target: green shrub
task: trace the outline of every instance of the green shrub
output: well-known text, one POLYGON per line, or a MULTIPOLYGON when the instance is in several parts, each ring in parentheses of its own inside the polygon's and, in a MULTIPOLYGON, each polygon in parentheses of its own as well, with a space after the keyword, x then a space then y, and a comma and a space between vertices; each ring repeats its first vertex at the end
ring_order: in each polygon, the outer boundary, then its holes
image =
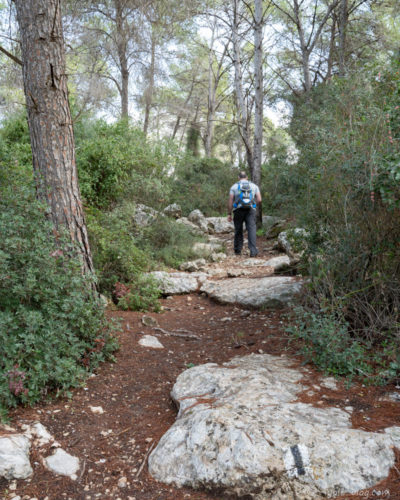
POLYGON ((102 121, 88 122, 79 125, 76 136, 77 152, 77 164, 82 195, 88 204, 101 209, 111 209, 117 201, 126 200, 147 205, 158 206, 166 205, 168 196, 168 172, 173 169, 179 153, 172 143, 167 141, 151 142, 146 139, 142 131, 132 126, 125 120, 112 124, 108 124, 102 121))
POLYGON ((368 350, 365 345, 351 338, 349 334, 349 326, 344 319, 332 314, 312 313, 301 308, 296 308, 292 320, 292 324, 286 329, 293 337, 304 341, 301 351, 307 362, 311 362, 326 373, 336 376, 345 376, 349 378, 356 376, 368 376, 371 371, 371 366, 368 362, 368 350))
POLYGON ((155 262, 160 262, 169 267, 178 268, 182 262, 198 257, 193 248, 195 243, 204 239, 200 236, 194 235, 189 228, 167 217, 160 216, 154 219, 152 223, 142 229, 138 241, 139 247, 155 262))
POLYGON ((187 216, 193 209, 198 209, 202 211, 204 215, 211 216, 225 214, 227 210, 227 202, 229 193, 229 189, 237 179, 237 171, 228 164, 222 162, 216 159, 198 158, 189 156, 184 158, 177 166, 171 185, 170 203, 175 202, 181 205, 183 213, 187 216))
POLYGON ((81 383, 88 371, 93 369, 101 360, 110 359, 116 343, 110 331, 110 326, 105 319, 103 309, 91 290, 91 279, 82 277, 79 261, 73 257, 74 249, 61 240, 59 248, 54 245, 52 227, 45 219, 45 210, 35 201, 31 191, 10 184, 2 186, 0 200, 0 411, 4 415, 7 408, 23 403, 33 404, 50 391, 62 392, 81 383))
POLYGON ((156 312, 160 312, 160 304, 158 299, 162 296, 157 283, 152 276, 139 275, 135 281, 128 286, 122 287, 120 286, 117 294, 118 302, 117 304, 119 309, 125 310, 144 311, 152 310, 156 312))
POLYGON ((138 247, 135 235, 132 216, 136 205, 129 203, 124 203, 108 213, 93 209, 88 212, 87 223, 94 264, 98 278, 100 291, 111 293, 114 288, 116 282, 133 283, 139 274, 149 269, 151 265, 151 258, 147 253, 138 247))

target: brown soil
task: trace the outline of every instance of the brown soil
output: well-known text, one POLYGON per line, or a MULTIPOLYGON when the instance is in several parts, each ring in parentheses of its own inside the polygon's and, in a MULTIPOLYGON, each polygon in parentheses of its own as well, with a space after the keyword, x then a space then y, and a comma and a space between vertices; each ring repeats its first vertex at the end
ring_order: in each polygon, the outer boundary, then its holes
MULTIPOLYGON (((19 408, 11 414, 11 425, 17 428, 22 424, 39 420, 68 452, 80 458, 81 469, 77 480, 56 476, 44 468, 38 455, 30 458, 35 472, 32 479, 16 481, 16 489, 9 491, 10 484, 0 479, 0 498, 9 499, 16 495, 26 500, 32 498, 54 500, 131 499, 142 500, 224 499, 231 498, 222 493, 180 489, 157 482, 147 472, 146 460, 149 452, 175 420, 176 409, 170 397, 170 391, 178 375, 189 366, 211 362, 222 363, 238 356, 261 352, 279 355, 283 353, 291 357, 295 366, 303 361, 296 353, 298 346, 288 343, 288 336, 284 331, 285 311, 249 311, 230 305, 218 305, 204 296, 194 294, 187 296, 178 296, 162 300, 164 311, 159 314, 151 313, 162 329, 168 332, 192 333, 202 340, 170 336, 143 325, 141 321, 143 313, 131 312, 109 312, 110 316, 121 318, 123 330, 119 336, 120 348, 114 364, 103 364, 85 386, 74 391, 71 399, 64 399, 30 408, 19 408), (143 333, 156 335, 166 348, 158 350, 141 347, 137 342, 143 333), (117 485, 122 476, 127 478, 127 486, 122 488, 117 485), (94 414, 91 407, 103 407, 104 414, 94 414)), ((300 396, 300 400, 319 406, 354 407, 352 426, 371 431, 379 431, 389 426, 400 425, 400 404, 380 400, 385 393, 394 391, 395 387, 365 387, 359 384, 347 389, 343 382, 338 383, 338 390, 314 389, 322 375, 313 369, 301 383, 309 386, 300 396)), ((400 455, 397 451, 397 461, 388 478, 375 487, 352 496, 347 495, 339 498, 383 498, 400 499, 400 455)), ((264 244, 263 258, 271 250, 264 244)), ((233 256, 226 265, 232 265, 233 256)))

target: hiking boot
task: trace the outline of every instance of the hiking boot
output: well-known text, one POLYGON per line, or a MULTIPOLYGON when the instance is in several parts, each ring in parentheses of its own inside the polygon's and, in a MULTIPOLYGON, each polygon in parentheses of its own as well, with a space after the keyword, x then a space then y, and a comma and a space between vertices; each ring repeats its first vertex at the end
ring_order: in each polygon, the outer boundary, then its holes
POLYGON ((256 253, 252 253, 250 254, 250 258, 254 258, 258 256, 258 250, 256 253))

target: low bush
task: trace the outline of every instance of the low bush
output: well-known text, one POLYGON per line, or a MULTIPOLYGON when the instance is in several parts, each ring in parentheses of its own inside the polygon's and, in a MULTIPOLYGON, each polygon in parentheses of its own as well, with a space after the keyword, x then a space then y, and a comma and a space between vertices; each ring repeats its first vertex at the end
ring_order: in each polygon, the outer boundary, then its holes
POLYGON ((23 188, 8 177, 8 184, 1 187, 0 206, 0 315, 0 410, 4 416, 8 408, 15 406, 19 403, 33 404, 48 393, 55 394, 64 393, 69 388, 79 385, 85 377, 100 361, 112 358, 112 353, 117 346, 99 301, 93 293, 91 279, 82 277, 80 263, 73 255, 75 250, 65 242, 56 247, 53 240, 52 225, 45 220, 45 209, 36 202, 31 190, 23 188))
POLYGON ((160 304, 158 300, 161 295, 157 282, 151 276, 139 275, 135 281, 128 286, 118 283, 116 285, 114 292, 115 298, 116 296, 118 308, 123 310, 144 311, 152 310, 156 312, 160 312, 160 304))
POLYGON ((155 263, 160 262, 169 267, 178 268, 181 263, 197 257, 196 253, 193 249, 194 244, 199 241, 204 241, 203 237, 193 234, 190 229, 174 220, 167 217, 159 216, 152 221, 152 223, 142 229, 138 238, 138 245, 155 263))
POLYGON ((292 323, 286 330, 296 339, 304 341, 301 351, 307 362, 311 362, 326 373, 336 376, 345 376, 350 379, 356 376, 368 376, 371 371, 371 366, 368 362, 368 347, 350 337, 348 324, 344 319, 332 314, 314 313, 298 307, 292 316, 292 323))
POLYGON ((88 210, 87 223, 94 264, 98 278, 99 290, 103 293, 111 294, 117 282, 128 283, 133 283, 139 274, 150 269, 151 265, 151 257, 144 251, 138 247, 132 216, 136 205, 129 203, 125 203, 108 212, 104 212, 94 209, 88 210))

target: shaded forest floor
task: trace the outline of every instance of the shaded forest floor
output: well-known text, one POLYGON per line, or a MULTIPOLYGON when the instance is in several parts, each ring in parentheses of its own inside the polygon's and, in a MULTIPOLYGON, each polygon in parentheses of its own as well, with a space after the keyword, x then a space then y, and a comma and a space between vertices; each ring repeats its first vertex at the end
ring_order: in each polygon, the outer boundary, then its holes
MULTIPOLYGON (((297 353, 299 345, 289 341, 284 329, 286 311, 250 311, 230 305, 219 305, 199 293, 162 299, 164 312, 147 314, 155 318, 162 329, 168 332, 188 331, 201 339, 174 337, 142 324, 143 313, 131 312, 109 312, 110 316, 121 318, 123 329, 120 335, 120 348, 114 364, 103 364, 81 389, 74 390, 71 399, 64 399, 30 408, 20 408, 11 413, 11 425, 17 428, 22 424, 40 421, 68 453, 81 459, 81 469, 75 482, 63 476, 56 476, 45 469, 38 457, 30 456, 34 472, 33 478, 10 484, 0 479, 0 498, 9 499, 18 494, 22 499, 55 500, 69 499, 78 500, 106 499, 139 500, 228 499, 223 493, 179 489, 155 481, 147 472, 147 456, 170 426, 174 423, 177 411, 170 397, 170 391, 178 375, 188 367, 209 362, 222 363, 236 356, 262 352, 277 355, 285 354, 291 357, 295 366, 303 361, 297 353), (153 349, 140 346, 137 342, 144 334, 156 335, 165 349, 153 349), (104 413, 94 413, 90 407, 101 407, 104 413)), ((383 394, 395 391, 395 387, 364 387, 360 383, 347 388, 341 380, 336 391, 321 387, 311 398, 304 391, 298 400, 319 406, 353 407, 352 423, 354 427, 374 432, 393 425, 400 426, 400 403, 382 400, 383 394)), ((383 498, 400 499, 400 454, 387 480, 361 494, 363 498, 383 498)), ((312 369, 310 373, 301 383, 309 387, 318 383, 321 374, 312 369)), ((360 498, 360 494, 340 498, 360 498)), ((259 257, 265 257, 268 250, 264 250, 259 257)))

